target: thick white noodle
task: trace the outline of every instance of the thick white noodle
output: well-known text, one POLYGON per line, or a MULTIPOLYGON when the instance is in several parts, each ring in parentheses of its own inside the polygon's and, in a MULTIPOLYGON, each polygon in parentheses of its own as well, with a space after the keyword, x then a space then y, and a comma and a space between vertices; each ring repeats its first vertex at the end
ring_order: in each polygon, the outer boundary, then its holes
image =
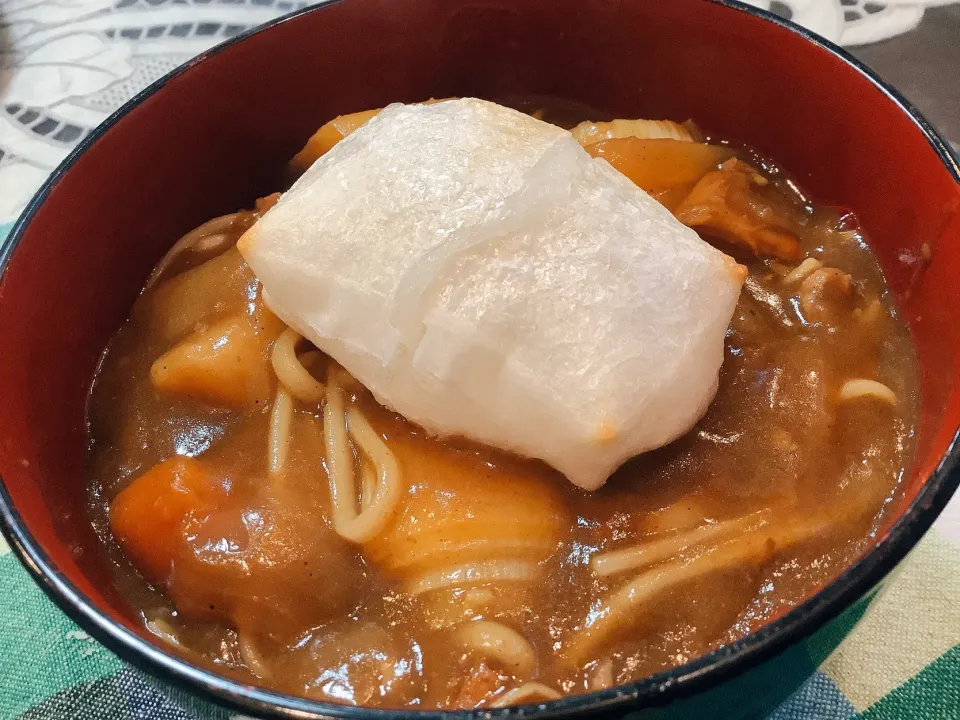
POLYGON ((537 564, 530 562, 511 560, 489 561, 450 567, 426 572, 405 585, 408 593, 415 595, 452 586, 467 586, 498 582, 531 581, 537 578, 537 564))
POLYGON ((608 689, 614 685, 613 660, 609 656, 596 664, 589 676, 588 683, 588 689, 591 691, 596 691, 608 689))
MULTIPOLYGON (((302 339, 301 335, 291 328, 286 328, 275 341, 271 355, 271 363, 278 380, 288 393, 301 402, 309 404, 319 404, 326 395, 326 389, 323 383, 314 378, 297 355, 296 345, 302 339)), ((306 353, 304 359, 309 354, 312 358, 312 353, 306 353)))
POLYGON ((894 405, 898 402, 896 394, 886 385, 870 379, 857 378, 846 381, 841 387, 837 398, 842 402, 865 398, 871 398, 894 405))
POLYGON ((644 607, 654 602, 660 595, 684 582, 737 566, 757 567, 770 559, 774 554, 811 538, 827 535, 838 523, 833 517, 824 516, 784 522, 779 525, 771 520, 768 526, 745 534, 725 544, 710 549, 692 558, 670 562, 647 570, 606 596, 598 608, 592 608, 579 631, 573 636, 565 651, 565 660, 579 666, 583 665, 604 641, 642 617, 644 607))
POLYGON ((293 414, 293 402, 289 394, 280 386, 277 391, 271 413, 268 437, 268 471, 270 475, 278 474, 283 470, 289 450, 290 437, 293 414))
POLYGON ((239 653, 244 663, 251 672, 261 679, 268 679, 271 675, 270 670, 259 651, 249 637, 239 633, 237 640, 239 653))
POLYGON ((822 263, 816 258, 808 257, 783 278, 783 283, 788 285, 791 284, 799 283, 811 274, 822 267, 822 263))
POLYGON ((602 602, 600 608, 591 609, 581 628, 572 639, 566 650, 565 658, 579 666, 589 659, 592 652, 619 630, 629 626, 636 617, 640 617, 645 606, 653 602, 657 596, 683 582, 714 572, 742 564, 758 564, 773 552, 767 535, 755 533, 709 551, 691 560, 672 562, 644 572, 607 596, 602 602))
POLYGON ((464 623, 453 632, 452 639, 455 644, 463 649, 471 656, 494 661, 514 676, 531 676, 536 666, 536 653, 528 641, 517 631, 499 622, 484 620, 477 620, 464 623))
POLYGON ((176 630, 172 627, 168 621, 161 617, 154 617, 146 620, 145 627, 154 635, 171 645, 180 649, 186 649, 179 640, 176 630))
POLYGON ((529 704, 558 699, 562 696, 554 689, 537 682, 528 682, 503 694, 491 702, 488 707, 496 708, 522 704, 529 704))
POLYGON ((166 272, 177 258, 183 253, 194 248, 201 249, 205 252, 224 251, 233 244, 236 238, 233 234, 228 233, 238 213, 230 213, 213 219, 203 224, 181 237, 167 252, 155 267, 147 281, 144 290, 152 287, 166 272))
POLYGON ((326 402, 324 406, 324 431, 327 467, 332 501, 334 529, 343 537, 357 543, 365 543, 380 533, 392 517, 399 503, 402 493, 400 469, 396 458, 359 410, 352 407, 347 410, 343 391, 336 377, 331 375, 326 391, 326 402), (376 470, 377 482, 373 497, 368 499, 358 497, 357 480, 355 476, 355 458, 349 442, 351 436, 359 449, 366 456, 376 470))
POLYGON ((626 571, 656 564, 675 557, 685 550, 703 543, 738 533, 763 527, 768 521, 765 513, 762 511, 738 518, 702 525, 691 530, 665 538, 651 541, 616 550, 595 554, 590 559, 590 567, 597 576, 607 576, 626 571))

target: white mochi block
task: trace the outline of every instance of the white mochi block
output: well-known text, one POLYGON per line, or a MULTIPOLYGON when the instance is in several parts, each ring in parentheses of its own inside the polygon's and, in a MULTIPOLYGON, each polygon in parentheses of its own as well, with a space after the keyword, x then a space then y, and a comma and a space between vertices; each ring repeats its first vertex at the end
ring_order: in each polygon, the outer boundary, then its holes
POLYGON ((747 271, 673 218, 667 210, 601 159, 592 159, 566 131, 486 100, 462 99, 430 105, 391 105, 319 159, 241 239, 240 250, 263 284, 265 301, 281 318, 348 370, 383 404, 438 436, 460 436, 549 463, 582 489, 597 489, 625 459, 668 443, 694 426, 716 394, 725 334, 747 271))

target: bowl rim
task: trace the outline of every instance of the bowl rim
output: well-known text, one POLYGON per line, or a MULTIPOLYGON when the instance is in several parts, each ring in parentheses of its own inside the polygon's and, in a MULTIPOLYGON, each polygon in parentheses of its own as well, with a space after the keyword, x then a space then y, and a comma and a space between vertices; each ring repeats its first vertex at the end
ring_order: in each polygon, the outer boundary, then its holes
MULTIPOLYGON (((874 588, 912 549, 936 519, 960 484, 960 431, 958 427, 941 461, 906 509, 877 544, 823 588, 788 613, 744 637, 682 665, 615 688, 565 697, 544 703, 480 710, 425 710, 368 708, 316 701, 263 689, 198 667, 148 641, 113 620, 99 608, 56 566, 27 528, 0 476, 0 531, 15 554, 41 589, 66 615, 118 656, 153 676, 225 707, 266 716, 288 718, 344 718, 348 720, 458 720, 537 716, 560 716, 630 710, 661 705, 696 694, 761 665, 829 622, 874 588)), ((0 284, 28 226, 54 188, 82 154, 139 104, 162 89, 167 83, 211 57, 255 35, 346 0, 319 0, 319 2, 245 31, 205 51, 154 82, 130 99, 85 137, 45 181, 18 218, 0 252, 0 284)), ((954 180, 960 185, 960 161, 948 143, 911 102, 841 47, 783 18, 736 0, 704 0, 779 25, 841 60, 896 105, 918 128, 954 180)))

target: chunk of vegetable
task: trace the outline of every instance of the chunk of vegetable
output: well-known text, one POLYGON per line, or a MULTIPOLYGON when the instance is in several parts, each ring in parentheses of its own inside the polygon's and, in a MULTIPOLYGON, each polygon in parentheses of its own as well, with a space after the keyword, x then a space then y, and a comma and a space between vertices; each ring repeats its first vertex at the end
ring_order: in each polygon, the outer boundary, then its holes
POLYGON ((173 277, 145 293, 135 307, 133 313, 135 318, 146 318, 163 342, 168 343, 179 340, 202 324, 211 322, 227 314, 241 311, 247 303, 257 280, 237 249, 234 247, 196 267, 173 277))
POLYGON ((209 513, 226 495, 226 488, 208 473, 198 460, 179 456, 161 462, 136 479, 116 496, 110 506, 109 517, 112 531, 119 545, 146 579, 155 583, 164 583, 168 579, 178 552, 182 527, 190 515, 209 513))
POLYGON ((233 625, 241 634, 253 632, 289 641, 308 628, 350 611, 355 604, 362 577, 362 563, 356 550, 334 533, 320 508, 312 507, 308 492, 274 499, 266 488, 255 497, 231 497, 207 514, 193 516, 183 528, 180 550, 167 588, 183 616, 200 620, 218 620, 233 625))
POLYGON ((761 194, 760 190, 768 181, 747 163, 734 158, 725 162, 720 169, 704 176, 675 210, 675 217, 686 225, 703 231, 733 245, 745 248, 760 256, 773 256, 787 260, 798 260, 801 254, 795 230, 796 225, 787 206, 761 194))
POLYGON ((297 170, 304 171, 342 139, 352 133, 380 112, 379 108, 370 110, 339 116, 323 125, 308 141, 302 150, 292 159, 291 164, 297 170))
POLYGON ((707 173, 718 168, 720 164, 731 158, 734 153, 729 148, 664 138, 652 139, 642 139, 635 137, 609 139, 587 145, 585 149, 594 157, 602 157, 641 188, 657 197, 658 193, 681 188, 684 196, 707 173))
POLYGON ((552 552, 567 517, 554 485, 520 463, 513 467, 510 484, 489 482, 489 467, 482 462, 466 463, 455 452, 430 453, 413 443, 395 442, 391 446, 407 477, 416 478, 421 485, 405 496, 396 517, 385 530, 364 546, 367 559, 378 566, 403 575, 422 570, 495 560, 516 559, 537 563, 552 552))
POLYGON ((431 434, 462 437, 548 462, 581 488, 596 489, 629 457, 672 441, 696 423, 715 393, 724 337, 747 270, 703 241, 607 163, 591 158, 566 130, 493 103, 466 98, 435 105, 392 105, 316 163, 240 241, 238 248, 263 282, 271 303, 291 325, 339 362, 381 402, 431 434), (342 182, 346 176, 375 178, 359 196, 342 182), (661 342, 663 334, 684 338, 682 345, 661 342), (377 218, 390 218, 389 234, 377 218), (571 381, 584 392, 570 394, 571 381))
POLYGON ((571 130, 575 139, 584 146, 608 139, 632 137, 640 139, 656 139, 665 138, 680 141, 697 142, 701 140, 700 133, 692 122, 682 124, 667 120, 617 119, 612 121, 595 123, 587 121, 581 123, 571 130))
MULTIPOLYGON (((302 150, 295 155, 290 164, 294 171, 303 172, 341 140, 351 134, 380 112, 381 108, 374 109, 338 116, 321 127, 308 141, 302 150)), ((432 98, 421 104, 432 104, 444 101, 451 98, 436 99, 432 98)))
POLYGON ((151 380, 155 388, 163 392, 190 396, 213 405, 238 408, 268 401, 271 395, 271 372, 267 350, 270 342, 277 337, 270 331, 258 332, 249 316, 237 314, 229 317, 204 330, 195 333, 156 360, 151 369, 151 380))

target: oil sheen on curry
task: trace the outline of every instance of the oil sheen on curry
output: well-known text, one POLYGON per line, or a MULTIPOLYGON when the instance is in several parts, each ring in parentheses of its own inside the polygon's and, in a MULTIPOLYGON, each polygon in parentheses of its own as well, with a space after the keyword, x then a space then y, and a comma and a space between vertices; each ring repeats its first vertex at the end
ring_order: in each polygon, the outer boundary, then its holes
POLYGON ((290 164, 296 183, 248 209, 209 221, 172 245, 106 351, 89 402, 91 518, 116 568, 116 582, 144 626, 173 652, 218 672, 293 695, 360 706, 456 709, 535 703, 614 686, 682 664, 747 634, 794 608, 841 572, 869 545, 912 457, 916 401, 915 351, 853 214, 811 204, 775 164, 747 150, 704 138, 694 123, 602 118, 561 103, 525 102, 518 111, 483 101, 453 98, 338 117, 320 129, 290 164))

